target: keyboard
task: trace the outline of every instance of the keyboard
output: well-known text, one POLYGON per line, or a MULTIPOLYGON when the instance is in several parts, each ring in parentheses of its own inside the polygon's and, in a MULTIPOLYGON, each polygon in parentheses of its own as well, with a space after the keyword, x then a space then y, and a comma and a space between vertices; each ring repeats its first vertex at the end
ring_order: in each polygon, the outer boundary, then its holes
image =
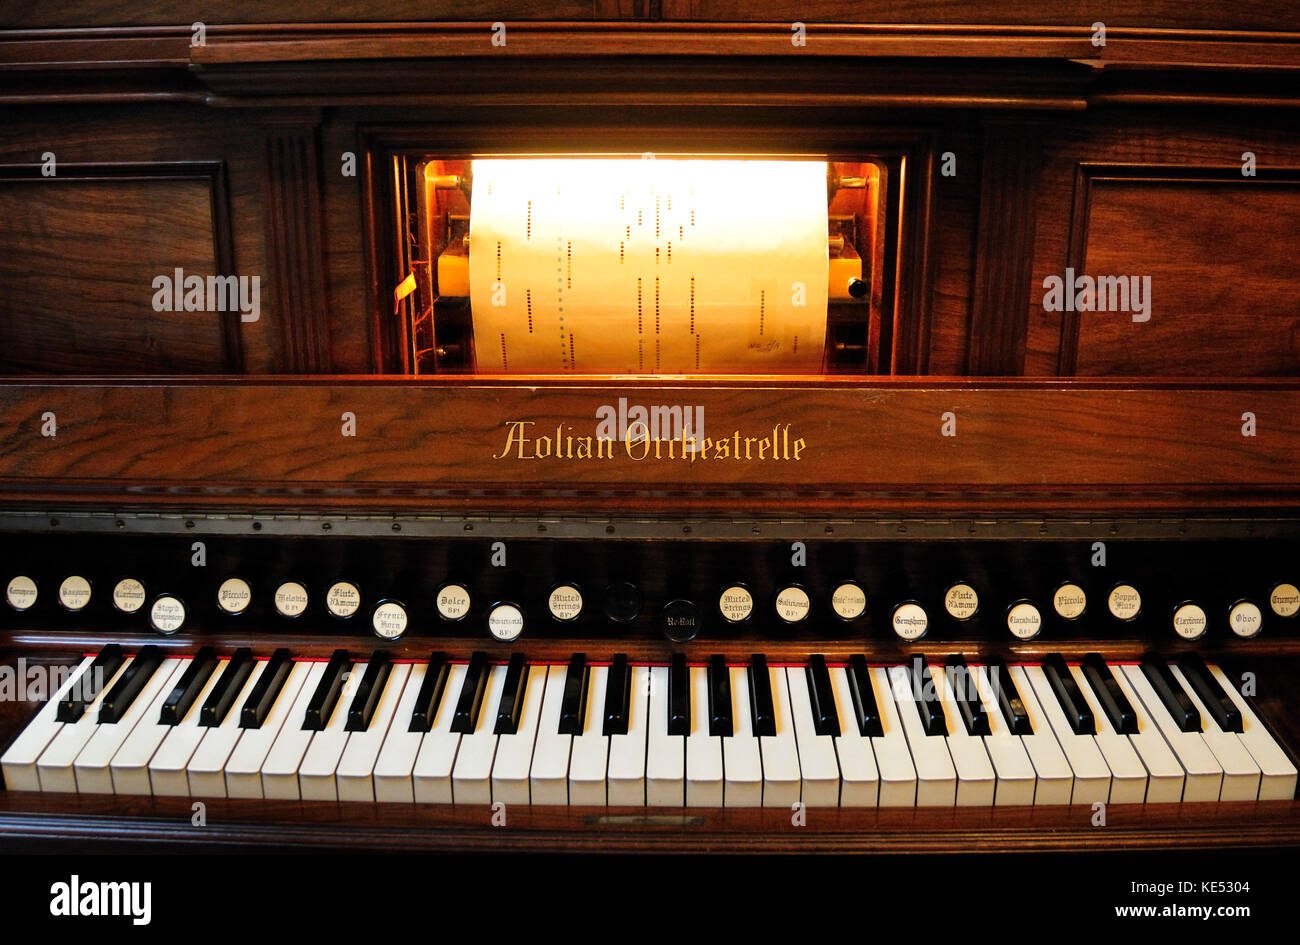
POLYGON ((11 791, 447 805, 519 805, 630 808, 977 807, 1289 800, 1295 796, 1298 770, 1227 671, 1193 653, 1110 662, 1098 653, 1024 661, 912 658, 882 663, 858 654, 837 662, 815 654, 797 663, 713 656, 704 661, 637 662, 620 653, 601 661, 577 652, 565 662, 531 662, 518 650, 502 661, 476 651, 467 659, 394 659, 381 650, 361 657, 341 648, 326 658, 296 658, 287 647, 264 655, 205 646, 183 655, 148 644, 130 653, 113 643, 82 659, 0 756, 6 787, 11 791))

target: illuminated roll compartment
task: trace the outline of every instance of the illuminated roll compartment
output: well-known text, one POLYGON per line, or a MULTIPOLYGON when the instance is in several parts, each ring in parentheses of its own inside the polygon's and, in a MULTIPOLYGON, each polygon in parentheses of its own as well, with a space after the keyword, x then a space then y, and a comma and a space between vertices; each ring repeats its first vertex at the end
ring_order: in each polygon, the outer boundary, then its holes
POLYGON ((407 356, 414 373, 457 372, 519 375, 801 375, 865 371, 879 342, 876 244, 883 169, 870 162, 847 163, 808 158, 644 156, 507 157, 425 161, 418 176, 420 227, 409 253, 410 271, 397 290, 397 304, 409 317, 407 356))

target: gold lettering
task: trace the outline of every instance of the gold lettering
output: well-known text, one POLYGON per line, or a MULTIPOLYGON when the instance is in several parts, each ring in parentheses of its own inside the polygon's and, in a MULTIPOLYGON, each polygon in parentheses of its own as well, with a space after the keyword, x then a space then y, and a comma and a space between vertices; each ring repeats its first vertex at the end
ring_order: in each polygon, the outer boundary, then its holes
POLYGON ((493 459, 502 459, 509 453, 513 444, 517 451, 517 459, 530 459, 535 457, 525 455, 524 450, 527 439, 524 434, 525 428, 534 425, 534 421, 509 421, 506 442, 501 454, 494 454, 493 459))

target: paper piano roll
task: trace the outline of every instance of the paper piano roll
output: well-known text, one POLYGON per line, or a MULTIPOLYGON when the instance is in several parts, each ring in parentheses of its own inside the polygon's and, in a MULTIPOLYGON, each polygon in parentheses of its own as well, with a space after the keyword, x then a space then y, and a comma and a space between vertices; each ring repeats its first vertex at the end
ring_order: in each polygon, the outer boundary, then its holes
POLYGON ((484 373, 594 374, 815 373, 822 369, 828 297, 826 162, 806 161, 657 159, 498 159, 474 161, 470 229, 470 287, 477 370, 484 373))

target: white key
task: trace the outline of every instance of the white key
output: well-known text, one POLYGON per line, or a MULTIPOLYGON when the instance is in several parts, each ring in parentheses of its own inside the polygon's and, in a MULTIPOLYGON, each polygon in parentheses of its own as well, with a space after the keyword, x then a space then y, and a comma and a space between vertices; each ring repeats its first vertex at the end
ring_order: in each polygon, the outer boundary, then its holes
POLYGON ((878 666, 869 668, 883 735, 870 737, 880 777, 879 805, 883 807, 912 807, 916 805, 918 783, 915 768, 907 742, 898 708, 892 696, 887 668, 878 666))
POLYGON ((688 668, 690 687, 690 731, 685 740, 686 775, 685 802, 687 807, 723 807, 724 784, 721 737, 711 735, 709 731, 708 691, 707 667, 693 666, 688 668))
POLYGON ((429 731, 423 735, 411 773, 414 802, 419 803, 451 804, 453 800, 452 773, 462 734, 451 731, 451 726, 467 672, 467 664, 455 663, 450 666, 437 712, 429 731))
POLYGON ((1125 665, 1119 667, 1181 765, 1185 773, 1183 802, 1218 801, 1221 791, 1223 771, 1199 732, 1183 732, 1178 727, 1138 665, 1125 665))
POLYGON ((44 792, 63 792, 72 793, 76 791, 74 764, 76 758, 98 728, 98 713, 104 699, 115 683, 130 665, 134 658, 126 658, 119 669, 87 706, 78 722, 64 723, 37 760, 36 764, 40 789, 44 792))
POLYGON ((225 767, 226 794, 232 798, 263 798, 261 772, 264 762, 292 711, 304 686, 310 681, 313 689, 323 670, 324 664, 313 662, 295 662, 281 690, 260 728, 244 730, 225 767))
POLYGON ((1141 700, 1121 667, 1112 667, 1112 674, 1133 709, 1138 731, 1128 737, 1147 771, 1148 777, 1146 803, 1178 803, 1182 801, 1185 784, 1185 771, 1141 700))
MULTIPOLYGON (((119 795, 150 795, 152 790, 149 777, 148 764, 172 727, 159 721, 162 706, 170 692, 170 687, 163 687, 148 704, 142 717, 110 760, 109 770, 114 792, 119 795)), ((191 663, 191 658, 183 658, 174 671, 173 684, 191 663)))
POLYGON ((990 734, 983 737, 984 746, 994 767, 997 780, 994 802, 994 806, 1028 806, 1034 804, 1037 785, 1037 775, 1020 736, 1013 733, 1009 724, 1002 712, 995 692, 990 682, 986 666, 971 666, 976 689, 988 720, 990 734))
POLYGON ((412 774, 416 758, 424 735, 423 731, 409 732, 410 719, 428 668, 426 663, 410 665, 410 670, 392 721, 375 763, 373 781, 376 802, 414 803, 414 796, 412 774))
MULTIPOLYGON (((336 779, 340 801, 375 801, 373 774, 377 759, 390 727, 394 722, 394 714, 410 673, 410 664, 399 663, 393 665, 376 705, 369 725, 366 731, 352 732, 338 766, 336 779)), ((409 710, 406 718, 409 723, 409 710)))
POLYGON ((724 805, 728 807, 761 807, 763 789, 762 764, 758 738, 754 735, 747 669, 742 667, 729 667, 733 735, 722 738, 724 782, 724 805))
POLYGON ((801 772, 801 800, 806 807, 833 807, 839 805, 840 775, 833 736, 816 734, 805 668, 800 667, 787 667, 786 672, 801 772))
POLYGON ((261 766, 262 796, 268 799, 300 799, 298 771, 315 731, 302 728, 307 707, 324 674, 327 664, 321 660, 312 664, 312 669, 264 759, 261 766))
POLYGON ((763 807, 789 809, 801 799, 802 777, 794 722, 785 668, 768 666, 768 670, 773 702, 775 736, 760 736, 759 742, 763 768, 763 807))
POLYGON ((1261 780, 1261 770, 1236 733, 1223 731, 1207 710, 1205 705, 1189 684, 1178 666, 1171 662, 1169 668, 1200 714, 1202 736, 1222 768, 1224 773, 1220 796, 1220 801, 1254 801, 1258 799, 1261 780))
POLYGON ((113 794, 114 790, 110 763, 137 725, 145 720, 151 704, 161 693, 165 699, 179 678, 182 664, 189 661, 180 659, 168 659, 163 661, 150 679, 138 694, 128 710, 117 723, 100 725, 82 751, 78 754, 74 766, 78 791, 82 793, 113 794))
POLYGON ((1074 789, 1070 803, 1079 804, 1108 803, 1110 796, 1112 774, 1092 734, 1077 735, 1073 732, 1041 666, 1027 665, 1017 667, 1032 686, 1039 703, 1053 730, 1074 774, 1074 789))
POLYGON ((184 717, 174 725, 164 739, 148 765, 152 794, 160 796, 186 796, 188 792, 187 763, 208 729, 200 726, 201 707, 225 670, 230 660, 222 659, 218 663, 184 717))
POLYGON ((254 663, 252 670, 232 703, 230 710, 219 725, 207 730, 186 767, 190 797, 226 797, 225 767, 244 730, 240 727, 240 717, 243 707, 253 688, 268 665, 269 660, 257 659, 254 663))
POLYGON ((490 805, 492 801, 491 788, 491 774, 496 751, 498 737, 494 731, 507 665, 492 665, 489 672, 474 729, 462 735, 452 774, 453 802, 460 805, 477 804, 490 805))
POLYGON ((1097 696, 1079 665, 1068 665, 1071 673, 1094 717, 1096 732, 1094 739, 1106 762, 1112 776, 1109 804, 1145 803, 1149 783, 1148 772, 1128 737, 1117 732, 1103 709, 1097 696))
POLYGON ((568 804, 568 771, 573 736, 559 733, 563 694, 568 666, 552 665, 547 672, 547 679, 530 773, 530 790, 533 804, 555 806, 568 804))
MULTIPOLYGON (((948 747, 957 775, 956 806, 994 806, 997 784, 994 769, 983 741, 983 736, 969 734, 961 716, 944 667, 935 665, 931 670, 936 690, 948 721, 948 747)), ((961 685, 970 686, 970 681, 964 678, 966 673, 957 677, 961 685)))
POLYGON ((611 735, 608 774, 608 805, 612 807, 625 806, 642 806, 646 804, 646 775, 648 728, 650 707, 649 700, 651 668, 647 666, 635 666, 630 669, 630 688, 628 730, 626 735, 611 735))
POLYGON ((907 667, 893 666, 888 669, 891 696, 896 704, 916 769, 918 782, 916 803, 918 807, 944 806, 950 807, 956 804, 957 778, 945 736, 929 736, 924 731, 915 699, 911 677, 907 667))
POLYGON ((1246 700, 1219 667, 1211 665, 1209 669, 1241 712, 1243 731, 1239 737, 1261 769, 1262 778, 1258 800, 1290 800, 1295 797, 1297 782, 1297 768, 1263 725, 1246 700))
POLYGON ((95 657, 86 657, 74 667, 56 687, 50 699, 44 704, 0 758, 0 767, 3 771, 6 788, 10 790, 39 791, 40 785, 36 767, 37 759, 57 734, 64 724, 56 719, 59 702, 90 666, 95 657))
POLYGON ((338 800, 337 768, 352 734, 346 730, 350 707, 368 666, 368 662, 355 662, 348 672, 333 711, 322 730, 315 732, 298 768, 299 789, 303 800, 338 800))
POLYGON ((1033 733, 1021 736, 1021 740, 1034 767, 1037 779, 1034 801, 1035 806, 1071 804, 1074 787, 1074 773, 1041 707, 1032 687, 1019 666, 1009 666, 1008 671, 1019 694, 1033 733))
POLYGON ((524 681, 525 689, 516 734, 500 734, 491 776, 492 800, 509 804, 529 805, 530 801, 530 771, 548 675, 546 666, 530 666, 524 681))
POLYGON ((582 735, 573 737, 569 774, 569 804, 576 806, 604 806, 606 802, 606 778, 609 749, 609 737, 603 734, 603 712, 608 680, 608 666, 594 666, 589 669, 588 694, 585 706, 585 717, 582 735))
POLYGON ((654 666, 650 671, 649 715, 647 725, 646 804, 651 807, 682 807, 685 799, 685 736, 668 736, 668 690, 669 668, 665 666, 654 666))
POLYGON ((879 801, 880 779, 872 743, 875 738, 863 736, 857 723, 847 668, 832 666, 829 670, 841 734, 834 739, 841 779, 840 802, 841 807, 875 807, 879 801))

